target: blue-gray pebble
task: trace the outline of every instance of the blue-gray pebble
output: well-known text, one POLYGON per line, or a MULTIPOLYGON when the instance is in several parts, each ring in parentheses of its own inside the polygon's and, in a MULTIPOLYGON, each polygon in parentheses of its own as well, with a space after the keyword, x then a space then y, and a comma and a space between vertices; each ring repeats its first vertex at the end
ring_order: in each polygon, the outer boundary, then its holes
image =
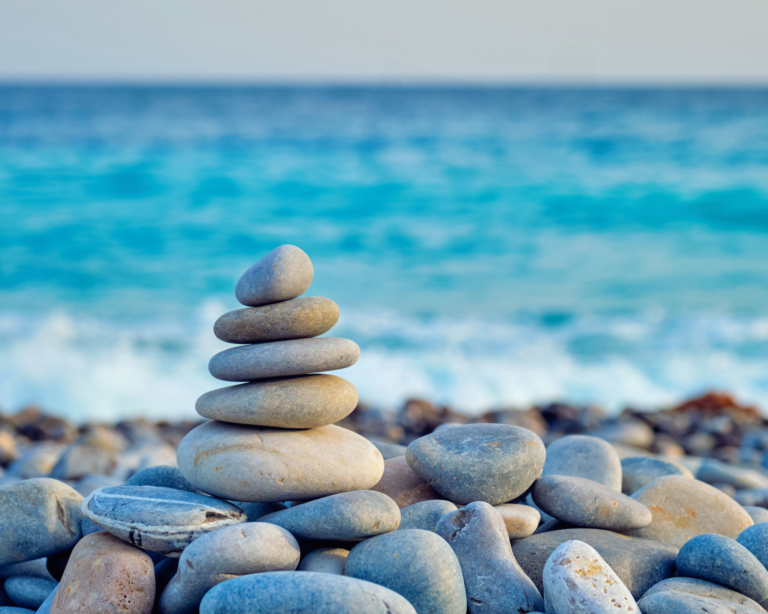
POLYGON ((420 529, 434 532, 437 524, 442 516, 457 509, 456 505, 448 501, 440 500, 429 500, 416 503, 400 510, 401 514, 401 521, 398 530, 416 529, 420 529))
POLYGON ((58 582, 34 577, 21 577, 8 578, 5 582, 4 587, 7 593, 14 603, 21 607, 38 610, 48 597, 57 588, 58 582))
POLYGON ((197 493, 197 490, 186 480, 177 467, 163 465, 148 468, 140 471, 133 475, 129 480, 125 482, 125 486, 151 486, 167 488, 189 492, 197 493))
POLYGON ((743 546, 757 558, 764 567, 768 568, 768 523, 759 523, 745 529, 737 538, 737 542, 743 546))
POLYGON ((739 593, 712 583, 698 579, 681 577, 667 579, 655 585, 646 592, 638 604, 643 614, 764 614, 765 610, 758 604, 751 599, 739 593))
POLYGON ((763 523, 768 521, 768 509, 756 506, 743 506, 750 516, 755 524, 763 523))
POLYGON ((658 477, 669 475, 678 475, 686 477, 693 477, 690 471, 684 466, 657 458, 647 457, 628 457, 621 460, 622 492, 630 496, 645 485, 658 477))
POLYGON ((311 283, 314 271, 311 261, 305 252, 296 246, 286 244, 275 248, 247 270, 241 277, 237 283, 235 293, 237 300, 247 306, 257 306, 289 300, 298 297, 306 291, 311 283))
POLYGON ((346 559, 345 572, 347 576, 371 582, 389 588, 407 599, 419 614, 466 614, 467 602, 463 577, 459 563, 452 549, 445 540, 432 532, 420 530, 404 530, 381 535, 364 541, 354 547, 346 559))

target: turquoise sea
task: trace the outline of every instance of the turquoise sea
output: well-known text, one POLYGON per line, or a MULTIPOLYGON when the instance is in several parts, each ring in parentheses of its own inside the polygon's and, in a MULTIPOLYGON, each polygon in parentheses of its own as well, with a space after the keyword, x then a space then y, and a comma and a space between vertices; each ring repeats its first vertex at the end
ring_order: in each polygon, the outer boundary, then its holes
POLYGON ((390 408, 415 395, 470 412, 558 400, 599 404, 609 409, 657 407, 709 388, 725 389, 768 410, 768 89, 638 89, 0 86, 0 410, 11 411, 32 402, 74 419, 112 420, 127 416, 192 417, 195 397, 219 384, 207 374, 207 359, 225 346, 212 335, 212 323, 221 313, 237 307, 233 286, 241 273, 273 247, 288 242, 304 248, 316 266, 310 294, 332 297, 343 315, 333 334, 353 338, 363 349, 359 363, 345 372, 366 403, 390 408))

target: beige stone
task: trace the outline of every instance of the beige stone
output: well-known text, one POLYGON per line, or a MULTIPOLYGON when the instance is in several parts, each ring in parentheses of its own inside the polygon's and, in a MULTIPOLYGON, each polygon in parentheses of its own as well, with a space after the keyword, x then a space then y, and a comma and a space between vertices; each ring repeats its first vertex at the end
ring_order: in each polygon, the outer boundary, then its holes
POLYGON ((87 536, 78 543, 72 553, 50 609, 51 614, 148 614, 152 611, 155 595, 155 580, 152 559, 143 551, 107 533, 99 532, 87 536))
POLYGON ((0 465, 6 465, 18 457, 18 451, 16 442, 12 435, 8 432, 0 429, 0 465))
POLYGON ((370 489, 386 494, 394 500, 400 509, 422 501, 444 498, 435 490, 408 465, 404 456, 400 456, 386 460, 383 475, 380 481, 370 489))
POLYGON ((538 526, 540 519, 540 512, 534 508, 527 505, 511 504, 501 504, 494 507, 503 518, 510 539, 518 539, 527 537, 533 534, 538 526))

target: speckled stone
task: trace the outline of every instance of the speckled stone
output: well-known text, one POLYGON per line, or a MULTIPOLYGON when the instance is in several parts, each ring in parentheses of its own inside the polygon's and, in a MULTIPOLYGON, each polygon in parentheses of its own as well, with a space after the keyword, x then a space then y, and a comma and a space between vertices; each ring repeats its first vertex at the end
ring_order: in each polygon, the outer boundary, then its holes
POLYGON ((215 355, 209 362, 209 372, 217 379, 236 382, 300 375, 347 368, 356 363, 361 352, 357 344, 351 340, 332 337, 289 340, 261 344, 240 346, 225 350, 215 355))
POLYGON ((442 430, 415 440, 408 447, 406 457, 408 464, 425 480, 445 498, 459 505, 482 500, 493 505, 511 501, 525 492, 542 471, 546 453, 541 439, 531 431, 520 427, 502 424, 471 424, 442 430))
POLYGON ((401 509, 401 519, 399 530, 418 529, 430 531, 434 532, 437 524, 441 517, 447 513, 457 509, 456 505, 450 502, 442 500, 430 500, 417 503, 401 509))
POLYGON ((442 499, 442 496, 409 466, 404 455, 385 460, 384 467, 384 472, 380 481, 370 489, 385 494, 392 498, 401 509, 423 501, 442 499))
POLYGON ((293 299, 304 293, 309 287, 312 281, 314 272, 311 261, 305 252, 299 248, 291 245, 281 245, 273 250, 246 271, 237 283, 235 293, 237 300, 247 306, 259 306, 293 299))
POLYGON ((0 487, 0 566, 27 561, 47 556, 72 548, 82 536, 80 526, 82 515, 80 509, 83 499, 81 495, 65 484, 56 480, 45 478, 35 478, 0 487))
POLYGON ((148 468, 138 472, 125 482, 125 486, 154 486, 196 493, 196 489, 185 479, 177 467, 163 465, 148 468))
POLYGON ((35 610, 41 607, 50 594, 55 590, 58 584, 57 582, 34 577, 13 577, 6 580, 4 587, 6 592, 9 596, 18 606, 35 610))
POLYGON ((396 530, 400 523, 400 510, 391 498, 379 492, 364 490, 342 493, 322 498, 264 516, 260 522, 275 524, 289 530, 297 539, 359 540, 396 530))
POLYGON ((648 540, 630 538, 613 532, 595 529, 563 529, 535 535, 518 541, 512 547, 517 561, 525 572, 533 581, 539 590, 543 592, 542 575, 546 561, 555 549, 565 542, 571 540, 583 541, 593 547, 616 573, 631 592, 635 599, 639 599, 650 587, 674 574, 677 549, 665 543, 648 540))
POLYGON ((650 482, 631 496, 651 510, 653 517, 651 524, 646 527, 629 531, 626 534, 636 537, 666 542, 678 548, 697 535, 716 533, 734 539, 746 528, 753 524, 751 517, 738 503, 720 491, 701 481, 680 476, 664 476, 650 482))
POLYGON ((343 575, 346 561, 349 551, 342 548, 322 548, 311 552, 304 557, 301 562, 298 569, 302 571, 343 575))
POLYGON ((502 504, 493 506, 501 516, 505 524, 510 539, 518 539, 530 536, 537 529, 540 519, 540 514, 536 509, 527 505, 513 504, 502 504))
POLYGON ((737 538, 737 542, 743 546, 757 558, 763 566, 768 568, 768 524, 759 523, 745 529, 737 538))
POLYGON ((545 607, 546 614, 611 614, 618 611, 640 614, 640 611, 630 591, 595 549, 583 542, 574 540, 565 542, 554 551, 545 565, 543 576, 545 607))
POLYGON ((762 507, 754 506, 743 506, 750 516, 755 524, 766 522, 768 522, 768 509, 762 507))
POLYGON ((198 494, 167 488, 148 486, 118 486, 96 490, 82 503, 83 514, 107 531, 133 545, 171 557, 178 557, 189 544, 203 535, 224 526, 245 522, 247 517, 240 509, 224 501, 198 494))
POLYGON ((101 532, 84 537, 74 549, 51 606, 50 614, 148 614, 152 611, 155 595, 154 569, 151 558, 144 552, 107 533, 101 532))
POLYGON ((618 455, 613 447, 606 441, 596 437, 581 435, 569 435, 555 441, 548 446, 546 452, 546 459, 543 469, 542 476, 561 475, 585 478, 604 485, 613 490, 620 491, 622 483, 622 466, 618 455))
POLYGON ((179 467, 186 479, 201 491, 230 500, 260 502, 306 500, 349 491, 370 489, 380 480, 384 469, 384 461, 376 448, 364 438, 346 429, 333 425, 297 431, 256 427, 215 422, 211 422, 193 429, 182 441, 178 449, 179 467))
POLYGON ((329 374, 315 374, 296 377, 265 380, 236 385, 207 392, 197 400, 196 409, 200 415, 210 419, 236 423, 285 428, 311 428, 339 422, 357 407, 358 395, 354 386, 345 379, 329 374))
POLYGON ((762 614, 766 611, 759 605, 747 597, 736 592, 709 582, 692 578, 670 578, 659 583, 648 590, 638 604, 644 614, 762 614))
POLYGON ((190 544, 181 555, 177 572, 160 597, 160 608, 163 614, 184 614, 196 610, 205 594, 213 587, 223 581, 235 576, 274 571, 294 571, 299 564, 300 550, 296 539, 285 529, 271 524, 261 523, 247 523, 220 529, 201 537, 190 544))
POLYGON ((629 457, 621 460, 622 476, 622 492, 628 495, 632 494, 654 479, 668 475, 675 475, 692 478, 692 474, 687 468, 680 464, 656 458, 644 457, 629 457))
POLYGON ((273 341, 316 337, 330 330, 339 320, 339 309, 335 302, 327 298, 317 297, 304 297, 254 308, 236 310, 223 315, 214 323, 214 334, 222 341, 239 344, 246 344, 273 341))
POLYGON ((420 530, 404 530, 381 535, 364 541, 354 547, 347 558, 345 572, 347 576, 369 581, 388 588, 405 597, 419 614, 466 614, 467 602, 461 568, 453 551, 446 541, 434 533, 420 530))
POLYGON ((596 482, 583 478, 558 475, 548 475, 536 481, 532 491, 533 500, 539 507, 553 517, 575 526, 620 531, 648 526, 653 518, 647 507, 625 495, 596 482))
POLYGON ((543 609, 544 603, 539 591, 518 565, 513 554, 504 521, 499 513, 486 502, 472 502, 464 508, 445 514, 438 523, 435 532, 446 540, 456 555, 462 569, 469 610, 473 614, 485 612, 514 612, 520 614, 543 609))

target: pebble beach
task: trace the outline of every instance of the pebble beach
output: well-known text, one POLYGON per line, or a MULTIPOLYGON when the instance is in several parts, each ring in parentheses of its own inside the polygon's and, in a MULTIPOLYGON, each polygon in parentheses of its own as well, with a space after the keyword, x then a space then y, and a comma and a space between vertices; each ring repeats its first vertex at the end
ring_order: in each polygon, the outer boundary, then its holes
POLYGON ((333 298, 305 296, 315 278, 323 275, 300 247, 282 244, 245 271, 233 291, 243 308, 221 315, 211 334, 232 346, 211 357, 208 371, 223 384, 197 399, 199 421, 171 422, 142 419, 76 425, 31 406, 0 418, 0 613, 244 614, 337 613, 417 614, 546 613, 741 614, 766 612, 768 592, 768 423, 761 411, 724 392, 711 392, 651 411, 629 408, 611 415, 597 407, 555 403, 522 409, 496 408, 470 416, 424 399, 411 399, 393 412, 366 405, 343 375, 361 356, 356 341, 332 336, 340 311, 333 298))

